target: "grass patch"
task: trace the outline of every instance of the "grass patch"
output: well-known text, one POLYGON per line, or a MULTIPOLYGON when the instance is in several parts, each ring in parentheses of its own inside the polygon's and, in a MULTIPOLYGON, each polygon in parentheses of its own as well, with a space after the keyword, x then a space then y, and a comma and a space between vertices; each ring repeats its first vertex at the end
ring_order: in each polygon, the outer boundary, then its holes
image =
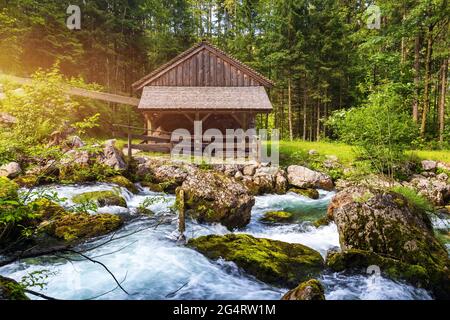
POLYGON ((413 153, 413 154, 417 155, 417 157, 423 160, 430 160, 439 161, 443 162, 450 163, 450 150, 415 150, 413 151, 409 151, 409 153, 413 153))
POLYGON ((353 147, 342 143, 324 142, 313 142, 298 140, 293 141, 280 141, 280 148, 279 148, 281 160, 288 158, 296 153, 299 157, 303 156, 307 157, 308 151, 313 149, 317 151, 320 155, 333 155, 337 156, 340 162, 344 164, 350 164, 356 159, 356 155, 353 147))
MULTIPOLYGON (((308 151, 314 149, 322 156, 331 155, 337 156, 341 164, 348 165, 353 164, 357 158, 356 152, 354 147, 343 143, 331 142, 314 142, 298 140, 293 141, 280 141, 279 151, 280 153, 280 164, 285 165, 308 163, 308 151)), ((413 150, 407 151, 407 155, 413 156, 421 160, 429 160, 440 161, 450 163, 450 150, 413 150)))
POLYGON ((434 207, 430 201, 426 198, 424 196, 420 195, 414 190, 408 187, 398 186, 400 187, 395 187, 391 188, 392 191, 399 194, 403 195, 408 201, 414 207, 422 212, 434 212, 434 207))

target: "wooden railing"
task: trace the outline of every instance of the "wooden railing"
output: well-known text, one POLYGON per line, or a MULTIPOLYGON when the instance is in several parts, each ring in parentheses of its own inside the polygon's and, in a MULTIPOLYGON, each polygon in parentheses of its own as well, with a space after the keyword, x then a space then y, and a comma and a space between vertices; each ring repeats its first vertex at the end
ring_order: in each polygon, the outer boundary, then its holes
MULTIPOLYGON (((132 159, 132 149, 151 152, 170 153, 176 144, 182 141, 192 141, 191 150, 194 155, 200 144, 202 153, 208 145, 214 142, 215 135, 203 135, 201 140, 194 144, 195 137, 191 136, 180 136, 176 138, 182 138, 181 141, 172 141, 172 133, 158 130, 150 130, 143 128, 119 124, 114 124, 113 126, 124 130, 115 133, 120 137, 127 138, 128 158, 132 159), (132 143, 136 139, 141 140, 141 143, 137 144, 132 143), (137 134, 133 133, 132 130, 145 133, 137 134)), ((242 145, 238 145, 235 142, 230 149, 226 144, 223 150, 221 150, 224 155, 235 154, 242 150, 242 145)), ((245 157, 249 157, 252 150, 249 146, 249 141, 246 141, 244 149, 245 157)), ((261 148, 261 142, 259 141, 259 137, 256 137, 256 143, 256 155, 258 159, 261 148)), ((231 140, 235 141, 236 137, 234 136, 223 136, 223 142, 226 143, 228 138, 231 140)))

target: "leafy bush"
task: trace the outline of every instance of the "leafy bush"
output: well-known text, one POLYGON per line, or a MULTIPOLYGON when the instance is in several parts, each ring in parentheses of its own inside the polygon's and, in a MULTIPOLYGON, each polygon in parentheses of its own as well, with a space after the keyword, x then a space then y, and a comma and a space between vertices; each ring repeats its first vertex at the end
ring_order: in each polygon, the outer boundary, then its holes
POLYGON ((404 160, 404 151, 409 148, 413 140, 417 133, 418 128, 407 113, 403 111, 403 102, 402 97, 398 94, 390 86, 384 85, 377 92, 370 94, 367 105, 359 108, 353 108, 346 111, 339 111, 332 116, 328 123, 333 129, 341 141, 355 146, 360 160, 368 160, 376 171, 387 174, 392 177, 394 176, 395 167, 404 160))

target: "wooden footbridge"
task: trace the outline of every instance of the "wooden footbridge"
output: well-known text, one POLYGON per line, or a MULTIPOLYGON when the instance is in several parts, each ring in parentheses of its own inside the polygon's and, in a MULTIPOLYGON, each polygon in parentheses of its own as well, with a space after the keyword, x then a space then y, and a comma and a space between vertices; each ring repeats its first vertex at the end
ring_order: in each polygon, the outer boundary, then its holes
MULTIPOLYGON (((65 86, 64 91, 69 95, 74 96, 78 96, 106 102, 128 105, 138 107, 140 99, 123 95, 114 94, 97 91, 80 88, 72 86, 65 86)), ((0 73, 0 77, 2 77, 12 82, 23 84, 31 84, 33 80, 29 78, 25 78, 3 74, 0 73)))

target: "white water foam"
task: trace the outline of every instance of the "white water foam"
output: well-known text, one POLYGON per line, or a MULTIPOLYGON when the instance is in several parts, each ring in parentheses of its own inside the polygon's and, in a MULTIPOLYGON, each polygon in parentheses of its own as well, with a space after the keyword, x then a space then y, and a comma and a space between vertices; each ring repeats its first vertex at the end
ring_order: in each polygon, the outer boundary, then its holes
MULTIPOLYGON (((153 203, 149 209, 156 213, 154 218, 142 217, 128 224, 115 236, 129 235, 119 240, 114 241, 89 252, 89 256, 103 262, 116 276, 129 295, 120 290, 109 274, 100 266, 87 261, 69 261, 52 257, 29 259, 0 268, 0 274, 19 280, 31 272, 45 269, 56 273, 48 278, 48 285, 41 292, 62 299, 252 299, 260 300, 278 299, 288 290, 273 287, 248 276, 233 263, 221 260, 212 261, 197 252, 176 243, 177 229, 177 218, 170 210, 175 200, 174 196, 152 192, 144 187, 138 195, 130 194, 127 189, 119 188, 120 192, 126 198, 129 213, 133 214, 138 206, 147 198, 164 198, 166 201, 153 203), (163 223, 159 222, 162 216, 166 218, 163 223)), ((300 243, 317 250, 324 256, 328 249, 339 245, 337 229, 334 223, 317 228, 307 221, 312 218, 323 216, 333 193, 320 190, 320 199, 314 200, 291 193, 284 195, 269 195, 256 197, 256 203, 252 211, 252 222, 244 229, 236 232, 293 243, 300 243), (272 225, 262 224, 259 220, 266 211, 287 210, 296 213, 299 219, 298 223, 286 225, 272 225)), ((370 275, 324 274, 321 279, 325 286, 327 299, 430 299, 426 291, 384 278, 374 283, 370 275)), ((70 206, 72 197, 85 192, 111 190, 118 187, 110 184, 94 184, 96 185, 53 186, 48 189, 57 192, 59 196, 67 198, 63 205, 70 206)), ((219 224, 209 225, 200 225, 188 219, 186 234, 188 238, 209 234, 226 234, 231 232, 219 224)), ((120 214, 123 208, 115 212, 113 207, 104 207, 101 211, 120 214)), ((101 243, 106 239, 98 239, 94 243, 101 243)), ((75 254, 70 259, 80 259, 75 254)))

